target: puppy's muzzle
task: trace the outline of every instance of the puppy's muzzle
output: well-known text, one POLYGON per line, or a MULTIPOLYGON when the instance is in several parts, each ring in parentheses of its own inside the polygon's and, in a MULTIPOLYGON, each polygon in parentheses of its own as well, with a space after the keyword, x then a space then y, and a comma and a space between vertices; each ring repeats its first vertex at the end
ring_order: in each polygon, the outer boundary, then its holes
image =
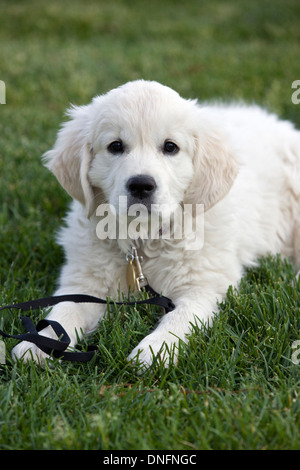
POLYGON ((145 204, 147 206, 152 203, 153 196, 157 187, 156 183, 153 177, 146 175, 138 175, 130 178, 127 182, 126 187, 130 197, 130 204, 139 203, 145 204))

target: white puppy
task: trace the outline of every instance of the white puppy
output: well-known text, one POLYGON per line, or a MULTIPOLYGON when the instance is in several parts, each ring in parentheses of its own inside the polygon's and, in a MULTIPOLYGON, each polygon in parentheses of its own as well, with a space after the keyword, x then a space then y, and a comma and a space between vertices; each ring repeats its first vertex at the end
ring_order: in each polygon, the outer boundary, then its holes
MULTIPOLYGON (((126 274, 127 265, 126 256, 132 244, 137 247, 139 256, 143 256, 143 271, 153 289, 172 299, 177 308, 162 317, 156 328, 138 344, 129 357, 134 359, 137 355, 144 365, 149 365, 157 353, 168 364, 169 352, 181 339, 186 343, 193 324, 209 321, 217 310, 217 302, 224 298, 229 285, 237 286, 243 274, 243 267, 253 265, 259 256, 271 253, 280 253, 293 259, 298 269, 300 261, 300 134, 291 123, 282 121, 256 106, 199 104, 195 101, 182 99, 175 91, 158 83, 139 80, 125 85, 95 98, 88 106, 74 107, 69 110, 71 120, 63 125, 54 148, 45 154, 46 164, 66 190, 74 199, 67 221, 67 227, 62 229, 59 240, 65 251, 66 262, 62 269, 57 295, 78 293, 117 299, 119 291, 127 293, 126 274), (166 227, 162 221, 149 239, 149 231, 130 234, 126 238, 113 229, 107 239, 99 229, 99 213, 96 208, 104 202, 116 208, 115 217, 120 221, 132 204, 143 204, 151 216, 151 205, 166 218, 185 204, 204 204, 204 214, 196 215, 200 222, 196 227, 198 247, 188 245, 185 231, 181 237, 163 237, 166 227), (128 202, 120 208, 119 204, 126 196, 128 202)), ((54 307, 48 317, 61 323, 71 338, 71 346, 75 345, 79 338, 95 329, 105 313, 105 308, 99 305, 64 302, 54 307)), ((12 350, 16 357, 43 359, 44 353, 30 343, 22 342, 12 350)), ((49 327, 40 333, 50 336, 54 334, 49 327)))

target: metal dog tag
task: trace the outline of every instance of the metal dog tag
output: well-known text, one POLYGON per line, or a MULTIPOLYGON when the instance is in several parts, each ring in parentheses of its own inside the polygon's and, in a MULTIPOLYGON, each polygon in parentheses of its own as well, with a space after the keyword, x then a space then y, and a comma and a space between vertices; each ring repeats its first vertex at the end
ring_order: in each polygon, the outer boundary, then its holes
POLYGON ((126 277, 127 281, 128 288, 133 292, 135 292, 137 288, 136 281, 136 277, 135 270, 134 268, 132 259, 131 258, 128 262, 126 277))

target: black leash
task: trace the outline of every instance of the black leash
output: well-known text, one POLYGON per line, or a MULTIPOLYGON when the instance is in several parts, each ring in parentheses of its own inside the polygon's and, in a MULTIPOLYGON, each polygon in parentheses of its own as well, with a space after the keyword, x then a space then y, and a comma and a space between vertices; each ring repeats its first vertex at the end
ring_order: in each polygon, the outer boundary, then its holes
MULTIPOLYGON (((16 335, 9 335, 0 329, 0 334, 4 337, 28 341, 33 343, 40 349, 47 354, 60 359, 71 361, 88 362, 99 351, 98 347, 94 345, 87 346, 87 351, 66 351, 71 342, 70 338, 64 329, 58 322, 51 320, 43 319, 39 321, 36 327, 34 325, 30 317, 21 317, 23 325, 27 333, 16 335), (48 326, 51 326, 59 339, 56 340, 37 333, 48 326)), ((159 296, 150 286, 145 286, 145 291, 154 297, 138 301, 119 302, 109 301, 88 295, 76 294, 47 297, 1 307, 0 311, 5 309, 14 308, 26 311, 33 309, 50 307, 62 302, 69 301, 77 303, 88 303, 109 304, 135 306, 136 305, 146 304, 157 305, 164 308, 166 313, 174 310, 175 306, 169 298, 163 296, 159 296)))

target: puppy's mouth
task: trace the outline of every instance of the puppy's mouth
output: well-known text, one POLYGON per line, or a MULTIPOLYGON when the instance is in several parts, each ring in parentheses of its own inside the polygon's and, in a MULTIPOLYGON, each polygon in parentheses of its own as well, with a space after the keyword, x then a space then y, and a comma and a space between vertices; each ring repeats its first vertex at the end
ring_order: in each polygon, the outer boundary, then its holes
POLYGON ((168 239, 173 237, 174 229, 175 213, 173 205, 169 203, 154 204, 150 204, 150 199, 146 204, 131 198, 122 195, 118 197, 118 203, 110 204, 105 204, 103 208, 97 214, 100 218, 97 228, 97 236, 102 239, 108 238, 113 239, 118 239, 145 240, 149 239, 154 240, 163 238, 168 239), (129 203, 133 201, 133 205, 129 203))
POLYGON ((141 215, 145 213, 150 214, 152 209, 153 204, 155 207, 155 202, 153 198, 148 198, 143 200, 136 198, 131 197, 127 197, 127 211, 128 215, 132 214, 132 212, 140 211, 141 215))

